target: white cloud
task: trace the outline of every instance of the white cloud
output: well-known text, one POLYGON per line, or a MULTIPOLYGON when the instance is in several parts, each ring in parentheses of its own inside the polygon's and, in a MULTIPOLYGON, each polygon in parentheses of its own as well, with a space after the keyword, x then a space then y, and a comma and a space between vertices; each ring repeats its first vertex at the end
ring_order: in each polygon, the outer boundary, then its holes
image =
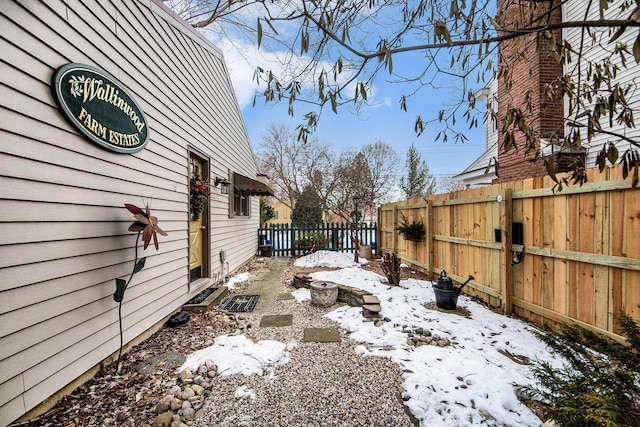
POLYGON ((240 109, 242 110, 252 103, 255 91, 260 89, 254 78, 255 66, 257 62, 256 51, 250 46, 240 42, 224 41, 216 44, 223 52, 225 60, 239 105, 240 109))
MULTIPOLYGON (((307 56, 296 55, 290 51, 267 51, 263 49, 258 49, 256 45, 241 40, 228 38, 221 40, 213 41, 223 52, 225 60, 241 111, 252 104, 256 91, 261 92, 266 88, 264 83, 258 84, 254 77, 256 68, 260 67, 265 70, 271 70, 282 81, 288 80, 284 76, 301 75, 306 79, 301 81, 302 90, 312 90, 318 78, 318 70, 323 69, 331 76, 333 65, 327 62, 320 62, 312 73, 305 71, 309 66, 311 59, 307 56)), ((371 105, 388 106, 392 103, 388 97, 381 101, 376 101, 377 88, 373 87, 369 96, 371 105)), ((357 80, 349 83, 345 89, 344 97, 351 97, 355 92, 358 82, 357 80)), ((349 75, 343 74, 338 76, 337 85, 349 79, 349 75)))

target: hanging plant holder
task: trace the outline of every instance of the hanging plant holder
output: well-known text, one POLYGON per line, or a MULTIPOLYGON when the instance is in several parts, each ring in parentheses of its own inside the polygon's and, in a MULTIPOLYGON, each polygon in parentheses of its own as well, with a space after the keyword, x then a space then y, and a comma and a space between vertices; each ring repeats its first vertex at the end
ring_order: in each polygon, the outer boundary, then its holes
POLYGON ((396 229, 398 233, 402 235, 405 240, 419 242, 423 240, 425 233, 425 227, 422 219, 416 222, 415 220, 411 222, 401 213, 401 218, 400 225, 396 229))
POLYGON ((423 241, 423 236, 421 235, 403 234, 403 236, 404 240, 416 242, 420 242, 423 241))

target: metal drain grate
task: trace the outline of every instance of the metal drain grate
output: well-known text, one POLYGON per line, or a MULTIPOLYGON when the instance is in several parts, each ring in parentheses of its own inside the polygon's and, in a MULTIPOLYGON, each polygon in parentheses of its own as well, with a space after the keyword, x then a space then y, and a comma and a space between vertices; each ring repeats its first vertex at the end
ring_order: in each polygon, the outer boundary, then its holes
POLYGON ((259 299, 260 295, 235 295, 226 298, 219 304, 218 308, 224 310, 231 312, 251 312, 255 307, 259 299))

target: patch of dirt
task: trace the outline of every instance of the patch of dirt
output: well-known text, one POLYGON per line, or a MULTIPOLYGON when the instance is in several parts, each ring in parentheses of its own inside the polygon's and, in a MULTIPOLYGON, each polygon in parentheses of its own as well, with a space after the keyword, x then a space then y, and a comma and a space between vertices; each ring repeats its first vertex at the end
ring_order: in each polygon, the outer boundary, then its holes
MULTIPOLYGON (((423 272, 412 269, 410 268, 404 267, 400 269, 400 280, 414 279, 418 280, 431 281, 431 276, 423 272)), ((361 267, 365 270, 368 270, 376 273, 384 277, 386 277, 380 265, 381 257, 375 257, 366 264, 361 267)))
POLYGON ((189 323, 173 328, 165 326, 149 338, 140 344, 131 348, 120 360, 121 365, 120 374, 117 373, 118 362, 105 367, 90 380, 59 401, 54 408, 38 418, 16 425, 23 426, 62 426, 69 427, 92 426, 128 426, 137 427, 150 425, 156 415, 154 411, 156 405, 176 380, 175 370, 180 365, 178 357, 161 357, 169 352, 186 356, 194 351, 210 345, 215 337, 233 332, 234 326, 215 318, 216 312, 192 313, 189 323), (148 366, 138 372, 137 368, 154 356, 158 361, 152 369, 148 366))
POLYGON ((440 309, 437 305, 435 301, 432 301, 425 304, 424 303, 424 307, 430 310, 438 311, 446 313, 455 314, 465 317, 469 318, 471 317, 471 313, 463 307, 458 306, 457 305, 455 310, 448 310, 440 309))

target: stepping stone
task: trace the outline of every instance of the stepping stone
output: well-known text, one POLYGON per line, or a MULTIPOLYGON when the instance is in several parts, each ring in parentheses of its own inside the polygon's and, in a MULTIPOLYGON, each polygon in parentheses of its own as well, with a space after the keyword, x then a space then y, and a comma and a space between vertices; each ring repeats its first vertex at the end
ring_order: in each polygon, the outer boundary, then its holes
POLYGON ((377 296, 373 295, 364 295, 363 297, 363 301, 365 305, 372 304, 380 304, 380 301, 377 296))
POLYGON ((378 313, 381 311, 381 305, 379 304, 366 304, 362 306, 363 310, 378 313))
POLYGON ((335 342, 339 342, 341 341, 339 332, 337 328, 305 328, 304 333, 303 342, 318 342, 322 343, 335 342))
POLYGON ((379 312, 381 311, 381 307, 380 304, 366 304, 362 306, 363 312, 363 317, 371 319, 375 318, 379 318, 379 312))
POLYGON ((294 299, 293 295, 290 293, 282 293, 277 296, 277 300, 290 300, 294 299))
POLYGON ((291 326, 292 324, 293 316, 291 313, 286 315, 264 315, 261 320, 260 327, 278 327, 291 326))

